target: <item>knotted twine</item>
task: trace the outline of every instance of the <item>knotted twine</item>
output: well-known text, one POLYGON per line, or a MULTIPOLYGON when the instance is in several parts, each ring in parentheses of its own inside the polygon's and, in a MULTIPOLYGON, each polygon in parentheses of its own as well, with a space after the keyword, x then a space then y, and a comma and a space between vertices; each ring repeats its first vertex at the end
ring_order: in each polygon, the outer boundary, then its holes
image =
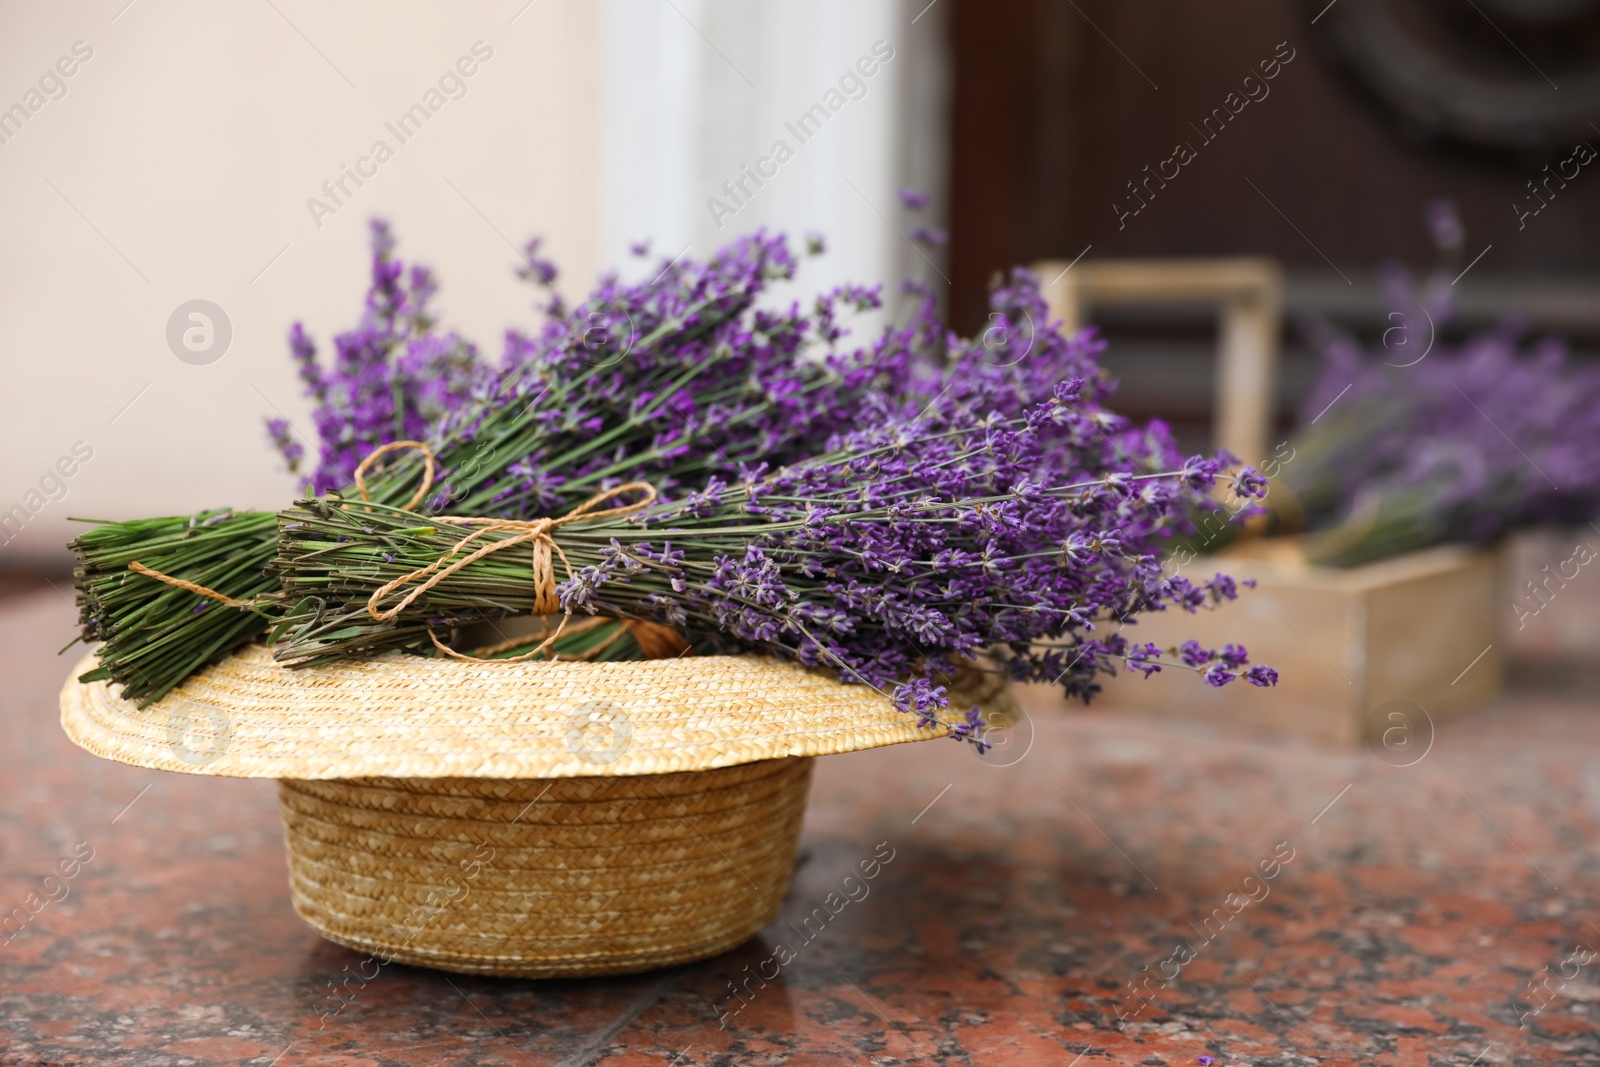
MULTIPOLYGON (((554 570, 554 559, 559 558, 569 580, 573 574, 570 562, 552 533, 566 523, 629 515, 653 503, 658 493, 646 482, 632 482, 599 492, 562 517, 519 520, 479 517, 434 516, 433 521, 450 525, 478 528, 457 541, 441 558, 383 585, 372 594, 367 604, 368 615, 380 623, 391 620, 450 575, 491 554, 523 543, 531 546, 534 593, 533 614, 545 616, 561 613, 563 617, 553 632, 531 651, 498 662, 516 662, 542 653, 564 633, 571 613, 561 605, 554 570), (592 510, 609 498, 635 492, 645 494, 639 501, 610 508, 592 510), (427 578, 390 607, 380 610, 379 605, 384 597, 422 578, 427 578), (484 544, 459 559, 454 558, 478 539, 497 532, 511 535, 484 544)), ((440 651, 458 659, 479 660, 444 646, 430 628, 429 637, 440 651)))
MULTIPOLYGON (((559 557, 569 579, 573 576, 570 562, 552 532, 566 523, 629 515, 655 502, 658 493, 650 483, 635 481, 598 492, 562 517, 525 520, 478 517, 432 516, 434 522, 477 529, 460 539, 439 560, 383 585, 368 598, 367 611, 376 622, 389 621, 444 579, 485 556, 522 543, 531 545, 534 592, 533 614, 547 616, 561 613, 561 621, 534 649, 517 656, 491 660, 456 651, 441 642, 431 627, 427 632, 436 649, 452 657, 473 662, 516 662, 541 654, 566 632, 571 612, 561 606, 554 571, 554 560, 559 557), (425 576, 426 580, 391 607, 380 610, 378 605, 385 596, 425 576), (604 500, 634 492, 645 494, 637 502, 593 511, 604 500), (512 535, 487 543, 457 561, 454 557, 478 539, 495 532, 512 535)), ((375 462, 392 451, 409 448, 421 452, 425 466, 421 483, 402 510, 415 509, 432 486, 437 469, 434 453, 424 441, 405 440, 387 443, 365 456, 354 472, 353 481, 363 501, 371 503, 365 475, 375 462)), ((621 626, 633 635, 646 657, 655 658, 689 648, 677 632, 651 623, 622 619, 621 626)), ((236 608, 253 609, 259 601, 238 599, 131 561, 130 570, 236 608)), ((612 644, 615 636, 576 658, 588 658, 612 644)), ((490 651, 499 651, 523 642, 519 640, 493 647, 490 651)))
MULTIPOLYGON (((363 459, 354 472, 354 482, 364 502, 371 503, 365 476, 371 465, 384 455, 403 448, 412 448, 422 453, 425 467, 421 484, 402 510, 412 510, 423 500, 433 483, 436 471, 436 460, 431 448, 421 441, 404 440, 393 442, 380 446, 363 459)), ((158 571, 135 560, 129 563, 128 569, 161 582, 217 601, 228 607, 251 610, 262 603, 269 602, 270 598, 235 599, 213 589, 158 571)))

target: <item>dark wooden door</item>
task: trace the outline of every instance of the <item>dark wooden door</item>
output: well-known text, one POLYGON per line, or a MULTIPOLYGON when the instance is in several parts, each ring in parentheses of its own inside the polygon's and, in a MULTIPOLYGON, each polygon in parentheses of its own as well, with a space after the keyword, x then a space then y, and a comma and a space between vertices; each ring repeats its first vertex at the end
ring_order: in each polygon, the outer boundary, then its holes
MULTIPOLYGON (((1269 253, 1297 272, 1354 281, 1388 258, 1426 265, 1433 255, 1420 213, 1431 197, 1455 200, 1467 225, 1469 254, 1494 245, 1479 267, 1488 275, 1593 272, 1600 268, 1600 164, 1557 186, 1546 210, 1520 227, 1514 203, 1531 203, 1526 183, 1542 179, 1571 152, 1548 145, 1496 151, 1422 135, 1347 73, 1333 44, 1345 0, 1311 24, 1327 0, 1306 4, 1274 0, 954 0, 947 23, 954 59, 951 178, 952 311, 958 324, 969 329, 981 321, 987 285, 994 271, 1039 257, 1072 258, 1088 246, 1098 258, 1269 253), (1149 178, 1173 172, 1174 147, 1190 144, 1195 154, 1168 182, 1149 178), (1292 54, 1270 81, 1262 77, 1261 62, 1292 54), (1129 216, 1131 182, 1146 205, 1129 216), (1232 114, 1228 102, 1246 99, 1247 91, 1260 95, 1232 114), (1220 108, 1228 122, 1206 118, 1220 108)), ((1476 34, 1484 79, 1536 77, 1518 49, 1536 57, 1571 97, 1595 66, 1584 53, 1545 58, 1564 47, 1513 23, 1506 3, 1429 8, 1417 1, 1416 17, 1462 19, 1453 35, 1476 34)), ((1531 5, 1576 7, 1592 29, 1595 4, 1531 5)))

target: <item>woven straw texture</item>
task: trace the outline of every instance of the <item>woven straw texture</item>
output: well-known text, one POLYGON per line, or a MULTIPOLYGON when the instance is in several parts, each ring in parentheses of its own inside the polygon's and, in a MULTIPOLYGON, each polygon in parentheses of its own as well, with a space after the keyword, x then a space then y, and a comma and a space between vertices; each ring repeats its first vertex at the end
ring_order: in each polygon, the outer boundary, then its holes
POLYGON ((556 977, 627 973, 705 958, 738 945, 776 917, 788 885, 810 777, 811 758, 769 760, 716 770, 631 778, 603 777, 530 780, 369 778, 349 781, 281 781, 293 903, 301 916, 328 939, 372 955, 378 964, 390 960, 462 972, 528 977, 556 977))
MULTIPOLYGON (((110 682, 78 683, 75 676, 94 666, 92 656, 78 665, 61 694, 63 728, 74 742, 96 755, 146 768, 222 776, 306 779, 466 777, 516 779, 646 775, 710 769, 775 758, 838 753, 943 736, 944 727, 922 728, 872 689, 760 656, 712 656, 623 662, 481 663, 391 655, 294 670, 275 664, 264 647, 252 647, 197 674, 161 700, 143 709, 114 695, 110 682)), ((974 674, 979 685, 956 692, 952 707, 979 702, 987 712, 1011 707, 1010 697, 991 675, 974 674)))

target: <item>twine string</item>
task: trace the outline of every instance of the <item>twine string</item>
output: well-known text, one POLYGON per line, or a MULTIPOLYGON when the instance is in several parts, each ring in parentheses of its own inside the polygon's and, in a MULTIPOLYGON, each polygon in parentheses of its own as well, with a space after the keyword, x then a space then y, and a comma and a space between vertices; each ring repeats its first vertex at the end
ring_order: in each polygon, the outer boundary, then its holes
POLYGON ((425 466, 422 481, 409 501, 401 509, 411 511, 422 501, 433 484, 437 468, 435 454, 426 443, 415 440, 402 440, 385 444, 371 452, 363 459, 354 472, 353 480, 364 502, 371 502, 365 476, 372 465, 383 456, 391 452, 403 449, 414 449, 422 454, 425 466))
POLYGON ((128 569, 140 574, 199 595, 210 598, 230 607, 248 610, 253 610, 259 602, 255 599, 241 600, 230 597, 218 591, 178 578, 168 575, 132 560, 128 565, 128 569))
MULTIPOLYGON (((354 482, 364 502, 371 502, 365 478, 366 473, 379 458, 393 451, 408 448, 422 452, 425 466, 423 480, 403 510, 410 510, 420 503, 432 485, 436 474, 436 461, 434 453, 426 443, 412 440, 390 442, 376 449, 364 458, 354 472, 354 482)), ((159 571, 135 560, 128 564, 128 569, 150 578, 216 601, 226 606, 246 610, 254 610, 259 604, 267 602, 271 598, 236 599, 218 591, 159 571)))
MULTIPOLYGON (((558 557, 569 580, 573 572, 569 559, 554 538, 553 531, 567 523, 628 515, 652 504, 658 496, 654 487, 644 482, 631 482, 596 494, 562 517, 531 520, 514 520, 480 517, 435 517, 435 522, 464 527, 478 527, 451 546, 439 559, 385 584, 374 592, 367 603, 368 614, 377 622, 389 621, 452 574, 489 555, 517 545, 528 544, 531 550, 534 591, 533 614, 549 616, 561 612, 561 621, 552 633, 530 652, 494 662, 515 662, 544 653, 565 631, 571 612, 561 608, 553 562, 558 557), (641 499, 629 504, 595 510, 605 500, 635 491, 643 494, 641 499), (379 604, 389 594, 425 578, 391 607, 380 609, 379 604), (508 536, 485 543, 463 556, 459 554, 485 535, 504 532, 508 536)), ((430 629, 430 638, 436 647, 455 658, 484 662, 481 658, 449 650, 430 629)))

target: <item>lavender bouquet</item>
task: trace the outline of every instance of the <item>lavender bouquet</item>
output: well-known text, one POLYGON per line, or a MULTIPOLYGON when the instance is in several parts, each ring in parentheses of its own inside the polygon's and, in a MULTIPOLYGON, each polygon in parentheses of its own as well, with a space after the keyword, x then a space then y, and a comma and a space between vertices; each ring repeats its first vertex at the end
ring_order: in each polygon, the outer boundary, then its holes
MULTIPOLYGON (((1600 511, 1600 368, 1569 366, 1563 344, 1550 338, 1528 343, 1525 324, 1513 317, 1454 346, 1435 342, 1435 331, 1456 319, 1448 268, 1419 284, 1397 266, 1383 275, 1393 325, 1384 346, 1366 352, 1351 336, 1314 323, 1307 328, 1322 354, 1323 368, 1304 409, 1307 425, 1293 440, 1293 458, 1284 463, 1274 506, 1281 528, 1309 530, 1308 555, 1320 563, 1349 566, 1446 542, 1484 543, 1522 525, 1583 522, 1600 511)), ((1448 205, 1434 204, 1428 217, 1446 265, 1462 240, 1460 225, 1448 205)))
MULTIPOLYGON (((1035 279, 1020 270, 992 295, 998 328, 965 342, 942 327, 930 292, 913 284, 910 316, 863 345, 848 344, 847 314, 880 306, 877 289, 842 286, 805 307, 758 308, 757 297, 796 269, 783 238, 755 234, 704 262, 667 263, 649 283, 625 285, 610 276, 576 309, 551 296, 538 334, 508 333, 502 367, 487 372, 467 341, 433 332, 431 273, 397 263, 387 229, 375 227, 373 285, 359 329, 337 339, 334 370, 324 373, 298 326, 290 343, 316 407, 321 459, 308 488, 323 492, 282 517, 227 511, 99 526, 78 540, 85 636, 105 639, 98 676, 121 681, 126 697, 153 701, 200 666, 266 634, 294 664, 389 647, 435 652, 438 630, 552 606, 529 590, 530 542, 471 561, 382 619, 366 608, 375 580, 427 567, 465 516, 500 523, 570 516, 641 477, 661 503, 637 515, 567 522, 554 544, 574 562, 556 608, 673 625, 704 650, 764 651, 838 669, 848 679, 895 687, 904 705, 925 714, 943 702, 936 679, 977 652, 999 651, 1012 676, 1057 681, 1088 698, 1100 673, 1124 664, 1151 674, 1163 651, 1095 628, 1173 604, 1190 611, 1234 594, 1225 576, 1201 587, 1160 574, 1155 553, 1220 473, 1217 460, 1179 458, 1163 425, 1133 428, 1103 407, 1113 387, 1094 359, 1102 346, 1088 333, 1068 340, 1052 330, 1035 279), (429 447, 396 451, 357 488, 357 464, 386 445, 416 439, 429 447)), ((1249 664, 1243 650, 1185 648, 1180 663, 1223 685, 1249 664)), ((522 274, 547 286, 555 271, 530 244, 522 274)), ((575 640, 619 656, 644 653, 589 632, 575 640)), ((268 427, 292 465, 304 458, 281 423, 268 427)), ((1238 477, 1244 495, 1259 493, 1261 477, 1248 469, 1238 477)), ((1255 666, 1248 680, 1271 685, 1271 669, 1255 666)), ((510 539, 486 529, 484 545, 510 539)))

